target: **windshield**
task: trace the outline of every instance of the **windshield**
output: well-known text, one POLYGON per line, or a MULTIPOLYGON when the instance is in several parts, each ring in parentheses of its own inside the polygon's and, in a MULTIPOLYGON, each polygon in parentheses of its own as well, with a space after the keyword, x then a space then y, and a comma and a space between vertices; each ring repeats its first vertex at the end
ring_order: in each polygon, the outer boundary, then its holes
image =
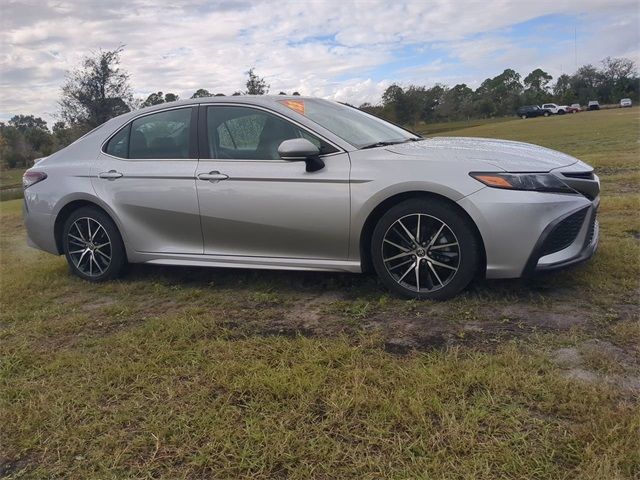
POLYGON ((409 131, 352 107, 329 101, 304 99, 303 107, 298 111, 308 118, 356 147, 361 148, 407 142, 421 138, 409 131))

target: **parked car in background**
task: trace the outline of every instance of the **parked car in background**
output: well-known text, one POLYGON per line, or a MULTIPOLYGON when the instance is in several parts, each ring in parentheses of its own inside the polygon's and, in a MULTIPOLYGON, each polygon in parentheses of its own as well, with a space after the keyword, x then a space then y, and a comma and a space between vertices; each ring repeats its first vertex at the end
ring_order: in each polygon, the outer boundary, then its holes
POLYGON ((596 251, 599 233, 596 212, 599 202, 599 180, 590 166, 569 155, 538 146, 512 141, 472 138, 424 138, 357 109, 322 99, 260 95, 188 99, 137 110, 112 119, 71 145, 46 158, 24 173, 24 215, 30 245, 67 258, 72 273, 94 283, 118 277, 128 262, 172 265, 359 272, 373 268, 387 288, 404 297, 445 300, 465 288, 477 274, 492 278, 512 278, 563 267, 586 260, 596 251))
POLYGON ((576 103, 573 104, 567 107, 567 113, 577 113, 581 111, 582 111, 580 104, 576 103))
POLYGON ((631 107, 632 105, 632 100, 629 98, 625 98, 620 100, 620 107, 622 108, 627 107, 631 107))
POLYGON ((562 115, 566 113, 567 113, 567 111, 568 107, 564 105, 560 106, 556 104, 552 103, 545 103, 547 104, 543 104, 541 108, 549 111, 553 114, 557 114, 562 115))
POLYGON ((536 105, 531 106, 523 106, 517 109, 517 115, 523 119, 541 116, 547 117, 551 115, 551 111, 543 109, 536 105))
POLYGON ((600 105, 598 101, 596 100, 592 100, 588 102, 588 106, 587 109, 590 110, 598 110, 600 109, 600 105))

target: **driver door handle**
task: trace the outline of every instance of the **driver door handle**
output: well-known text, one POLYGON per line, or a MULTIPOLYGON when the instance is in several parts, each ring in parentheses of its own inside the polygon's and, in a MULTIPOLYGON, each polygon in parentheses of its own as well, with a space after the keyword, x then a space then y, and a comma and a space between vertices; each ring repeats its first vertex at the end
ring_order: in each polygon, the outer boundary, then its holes
POLYGON ((223 174, 218 171, 212 171, 208 173, 201 173, 197 175, 198 179, 206 181, 215 182, 227 179, 229 178, 229 176, 225 174, 223 174))
POLYGON ((111 170, 107 172, 102 172, 98 174, 98 177, 104 179, 114 180, 122 177, 123 175, 122 173, 118 172, 115 170, 111 170))

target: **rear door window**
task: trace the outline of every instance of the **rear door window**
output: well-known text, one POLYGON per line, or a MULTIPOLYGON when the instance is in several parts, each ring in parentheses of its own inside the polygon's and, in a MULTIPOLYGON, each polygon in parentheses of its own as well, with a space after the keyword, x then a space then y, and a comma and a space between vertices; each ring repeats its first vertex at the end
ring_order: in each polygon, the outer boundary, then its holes
POLYGON ((164 111, 138 118, 132 122, 129 143, 129 159, 190 159, 189 150, 192 108, 183 108, 168 111, 164 111))

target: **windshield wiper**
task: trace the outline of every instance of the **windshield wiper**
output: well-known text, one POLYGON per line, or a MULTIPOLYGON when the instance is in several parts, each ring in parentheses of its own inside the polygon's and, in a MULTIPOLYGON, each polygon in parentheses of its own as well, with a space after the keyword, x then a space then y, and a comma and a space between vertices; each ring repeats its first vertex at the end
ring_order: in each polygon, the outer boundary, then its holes
POLYGON ((372 143, 359 148, 361 149, 367 149, 380 147, 393 145, 398 144, 423 140, 423 138, 419 137, 411 138, 395 141, 381 141, 372 143))

